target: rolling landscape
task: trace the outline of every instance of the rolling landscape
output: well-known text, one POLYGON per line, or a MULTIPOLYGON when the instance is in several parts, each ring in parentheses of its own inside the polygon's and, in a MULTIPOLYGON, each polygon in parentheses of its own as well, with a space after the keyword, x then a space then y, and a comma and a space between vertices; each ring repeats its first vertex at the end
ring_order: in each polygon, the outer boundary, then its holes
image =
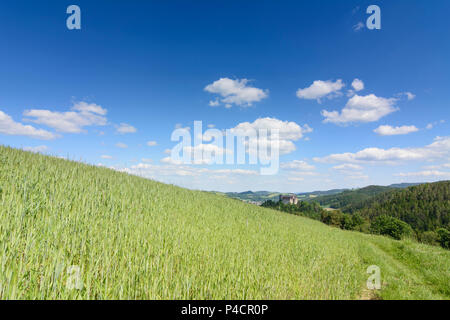
POLYGON ((450 299, 449 277, 450 251, 436 246, 426 245, 409 238, 398 241, 388 237, 341 230, 307 218, 260 207, 206 192, 192 191, 107 169, 0 146, 0 299, 450 299), (383 289, 369 292, 365 286, 367 278, 366 268, 376 264, 381 270, 383 289), (66 268, 79 267, 79 290, 72 290, 66 286, 71 274, 66 268))
MULTIPOLYGON (((448 25, 449 1, 398 0, 373 3, 357 0, 260 0, 194 1, 172 0, 79 0, 69 3, 59 0, 0 1, 0 35, 4 44, 0 53, 0 300, 144 300, 139 305, 151 314, 162 313, 168 319, 290 318, 282 315, 311 307, 312 312, 326 310, 304 300, 450 300, 450 29, 448 25)), ((330 310, 352 312, 346 303, 333 304, 330 310)))

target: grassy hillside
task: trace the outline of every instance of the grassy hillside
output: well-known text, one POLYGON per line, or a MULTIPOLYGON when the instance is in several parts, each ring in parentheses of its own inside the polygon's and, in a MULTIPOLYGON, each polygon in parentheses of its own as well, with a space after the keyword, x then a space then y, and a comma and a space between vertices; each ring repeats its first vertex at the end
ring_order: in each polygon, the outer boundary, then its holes
POLYGON ((377 295, 386 299, 450 299, 450 252, 443 249, 406 241, 395 241, 388 238, 344 231, 326 226, 319 222, 251 205, 209 193, 192 191, 151 181, 110 170, 0 147, 0 299, 187 299, 356 299, 368 295, 364 288, 368 276, 365 271, 369 265, 379 265, 384 288, 377 295), (79 290, 71 288, 74 268, 69 266, 79 266, 83 286, 79 290))

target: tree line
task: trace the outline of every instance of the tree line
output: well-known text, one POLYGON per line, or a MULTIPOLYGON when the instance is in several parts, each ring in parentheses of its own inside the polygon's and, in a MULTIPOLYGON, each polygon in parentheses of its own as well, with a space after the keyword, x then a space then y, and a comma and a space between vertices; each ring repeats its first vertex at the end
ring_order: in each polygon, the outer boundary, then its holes
POLYGON ((393 190, 381 193, 375 191, 373 196, 362 201, 359 197, 356 201, 346 201, 342 208, 334 210, 326 210, 317 202, 307 202, 301 201, 296 205, 267 200, 262 206, 301 216, 303 216, 317 220, 331 226, 338 227, 344 230, 351 230, 374 234, 385 235, 398 240, 408 237, 413 238, 421 242, 433 245, 439 245, 450 250, 450 181, 436 183, 419 185, 400 190, 393 190))

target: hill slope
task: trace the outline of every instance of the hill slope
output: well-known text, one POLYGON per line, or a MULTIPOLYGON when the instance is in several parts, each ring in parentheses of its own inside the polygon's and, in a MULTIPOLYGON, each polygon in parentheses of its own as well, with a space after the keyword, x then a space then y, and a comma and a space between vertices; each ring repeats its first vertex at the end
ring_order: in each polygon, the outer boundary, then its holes
POLYGON ((450 181, 443 181, 435 183, 424 184, 407 188, 402 190, 396 190, 379 194, 364 201, 344 207, 343 211, 351 213, 355 212, 372 219, 373 218, 380 215, 387 215, 395 217, 408 223, 416 230, 421 231, 428 231, 443 227, 450 229, 450 181))
POLYGON ((322 206, 336 209, 340 209, 345 207, 349 205, 360 203, 371 198, 372 197, 379 194, 390 191, 395 190, 394 188, 387 186, 370 186, 359 189, 351 190, 346 190, 340 193, 329 195, 320 196, 309 200, 312 201, 317 202, 322 206))
POLYGON ((0 299, 45 299, 223 299, 356 299, 361 297, 368 277, 366 270, 369 265, 379 265, 384 289, 377 293, 381 298, 420 299, 450 299, 449 281, 450 251, 409 241, 395 241, 387 238, 344 231, 326 226, 319 222, 250 205, 221 196, 178 188, 106 169, 6 148, 0 146, 0 299))

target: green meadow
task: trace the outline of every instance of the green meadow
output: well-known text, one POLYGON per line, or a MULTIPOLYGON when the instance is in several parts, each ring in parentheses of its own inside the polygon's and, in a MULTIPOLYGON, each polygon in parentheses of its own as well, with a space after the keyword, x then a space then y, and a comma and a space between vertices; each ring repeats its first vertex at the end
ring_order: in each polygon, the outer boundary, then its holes
POLYGON ((183 189, 107 169, 8 148, 0 146, 0 299, 450 299, 450 251, 408 240, 397 241, 384 237, 340 230, 309 219, 251 205, 216 194, 183 189), (370 275, 365 272, 370 265, 380 266, 382 289, 374 291, 368 290, 365 283, 370 275))

